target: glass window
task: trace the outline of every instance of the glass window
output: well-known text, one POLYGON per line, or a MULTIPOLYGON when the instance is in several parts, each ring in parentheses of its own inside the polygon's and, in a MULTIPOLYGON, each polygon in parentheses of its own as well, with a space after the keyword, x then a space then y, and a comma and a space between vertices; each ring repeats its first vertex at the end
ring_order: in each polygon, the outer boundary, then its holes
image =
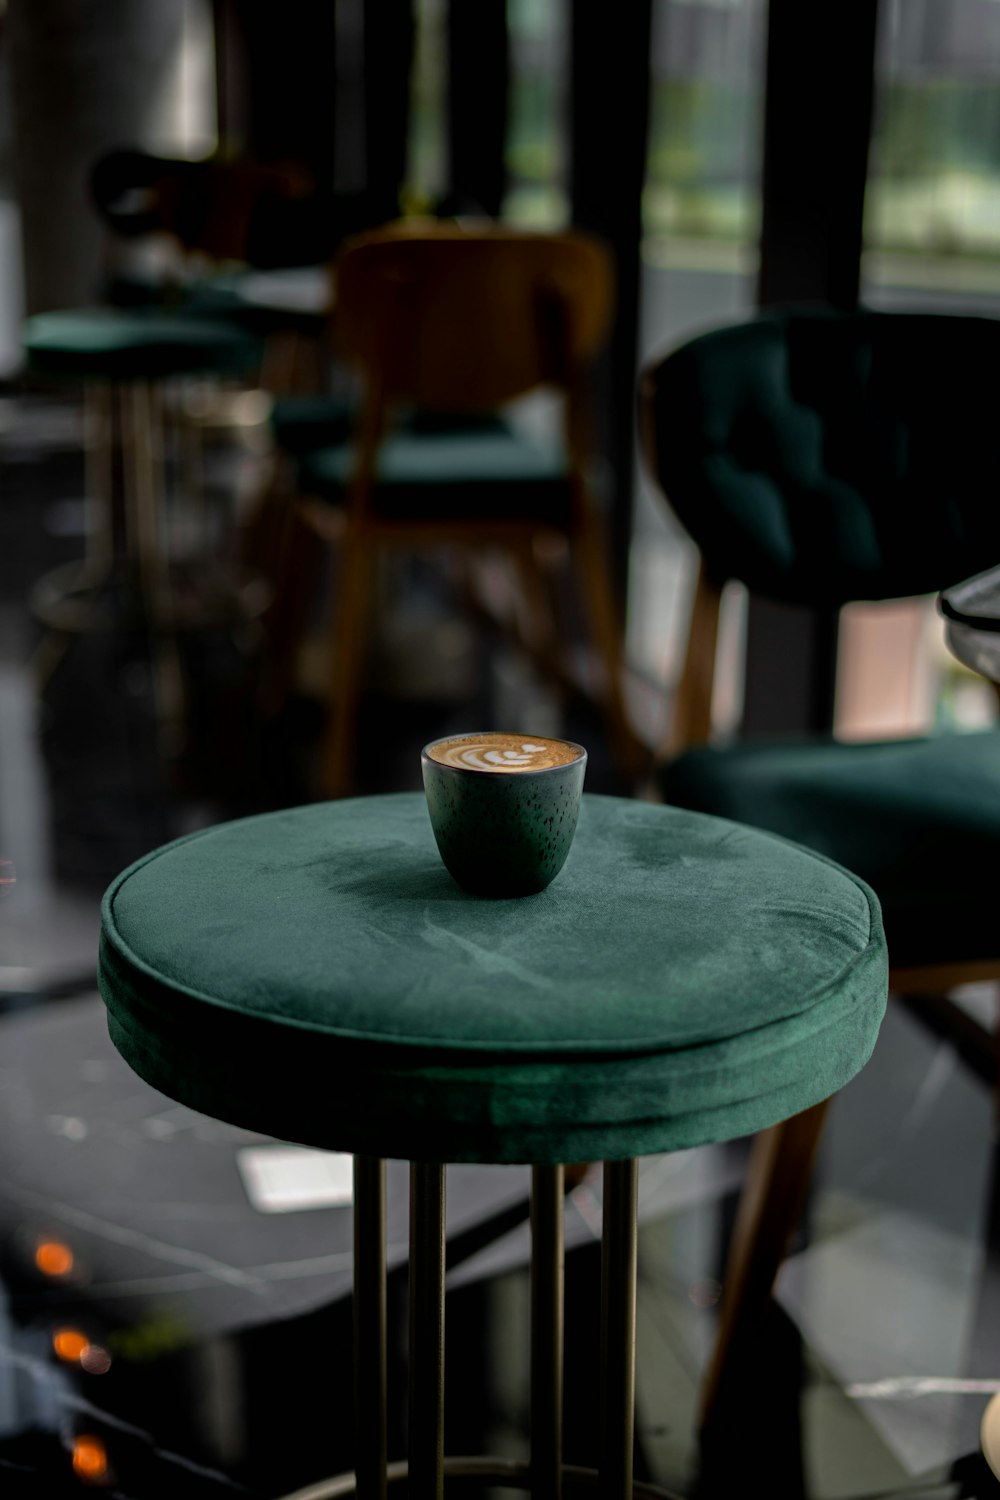
POLYGON ((414 57, 411 80, 411 115, 409 124, 407 178, 402 195, 404 213, 430 213, 447 189, 447 137, 446 114, 447 58, 446 16, 444 0, 417 0, 415 7, 414 57))
POLYGON ((506 154, 508 185, 503 208, 503 220, 528 228, 560 228, 569 221, 569 208, 566 188, 568 109, 567 87, 569 32, 568 0, 507 0, 510 54, 509 109, 506 154))
POLYGON ((1000 0, 888 0, 882 11, 877 58, 875 112, 866 199, 863 297, 870 305, 996 311, 1000 303, 1000 0))
POLYGON ((760 119, 763 78, 763 34, 767 7, 758 0, 660 0, 654 7, 651 65, 650 134, 644 213, 647 236, 674 235, 748 247, 756 243, 759 223, 760 119))

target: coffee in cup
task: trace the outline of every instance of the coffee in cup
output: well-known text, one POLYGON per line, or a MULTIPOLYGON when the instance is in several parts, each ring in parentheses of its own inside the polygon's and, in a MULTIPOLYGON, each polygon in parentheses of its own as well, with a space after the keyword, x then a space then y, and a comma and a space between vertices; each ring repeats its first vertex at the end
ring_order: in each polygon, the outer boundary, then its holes
POLYGON ((559 873, 567 857, 577 823, 588 752, 573 741, 492 731, 451 736, 426 745, 421 756, 424 785, 432 827, 445 866, 463 888, 475 894, 499 897, 528 895, 543 890, 559 873))
POLYGON ((586 753, 578 745, 563 740, 531 738, 506 733, 487 733, 478 735, 464 735, 434 742, 426 748, 430 758, 442 764, 458 768, 498 773, 522 773, 527 771, 548 769, 573 763, 586 753))

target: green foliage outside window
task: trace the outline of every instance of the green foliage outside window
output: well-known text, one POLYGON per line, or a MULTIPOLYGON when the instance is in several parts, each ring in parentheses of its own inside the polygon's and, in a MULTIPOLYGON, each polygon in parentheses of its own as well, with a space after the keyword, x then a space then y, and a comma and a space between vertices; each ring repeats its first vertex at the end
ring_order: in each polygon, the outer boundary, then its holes
POLYGON ((894 80, 883 83, 870 158, 866 208, 866 239, 870 247, 890 251, 990 257, 1000 256, 1000 82, 938 78, 894 80))

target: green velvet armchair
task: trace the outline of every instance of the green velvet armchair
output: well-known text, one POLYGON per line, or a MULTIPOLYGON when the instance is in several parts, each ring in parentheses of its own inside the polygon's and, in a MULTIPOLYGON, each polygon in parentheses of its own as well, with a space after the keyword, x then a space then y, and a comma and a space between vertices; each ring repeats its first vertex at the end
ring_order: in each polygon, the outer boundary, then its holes
MULTIPOLYGON (((964 981, 1000 979, 995 887, 1000 843, 1000 733, 990 730, 872 743, 841 743, 834 738, 710 745, 712 684, 722 586, 734 579, 768 599, 838 611, 847 602, 932 594, 1000 561, 1000 465, 994 373, 1000 354, 1000 320, 958 316, 789 310, 702 334, 647 367, 640 382, 639 413, 645 462, 659 489, 699 549, 700 562, 687 649, 670 732, 655 775, 659 795, 677 806, 724 816, 788 837, 848 867, 871 885, 881 901, 888 946, 891 989, 948 1012, 947 992, 964 981)), ((811 1158, 822 1123, 821 1110, 756 1146, 766 1201, 776 1181, 805 1182, 781 1163, 811 1158)), ((785 1198, 785 1221, 757 1273, 771 1278, 800 1206, 797 1187, 785 1198)), ((979 1048, 993 1063, 993 1037, 982 1037, 979 1048)))

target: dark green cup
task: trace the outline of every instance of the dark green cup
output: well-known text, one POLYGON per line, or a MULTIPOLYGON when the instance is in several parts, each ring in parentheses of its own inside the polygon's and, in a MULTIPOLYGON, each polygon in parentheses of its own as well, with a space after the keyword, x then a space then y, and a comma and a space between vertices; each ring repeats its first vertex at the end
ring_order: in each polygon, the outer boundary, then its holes
POLYGON ((459 885, 473 894, 491 897, 518 897, 536 893, 546 888, 563 867, 575 833, 588 755, 582 746, 565 740, 484 732, 446 737, 427 744, 421 754, 423 780, 432 827, 444 865, 459 885), (438 758, 447 752, 450 762, 438 758))

